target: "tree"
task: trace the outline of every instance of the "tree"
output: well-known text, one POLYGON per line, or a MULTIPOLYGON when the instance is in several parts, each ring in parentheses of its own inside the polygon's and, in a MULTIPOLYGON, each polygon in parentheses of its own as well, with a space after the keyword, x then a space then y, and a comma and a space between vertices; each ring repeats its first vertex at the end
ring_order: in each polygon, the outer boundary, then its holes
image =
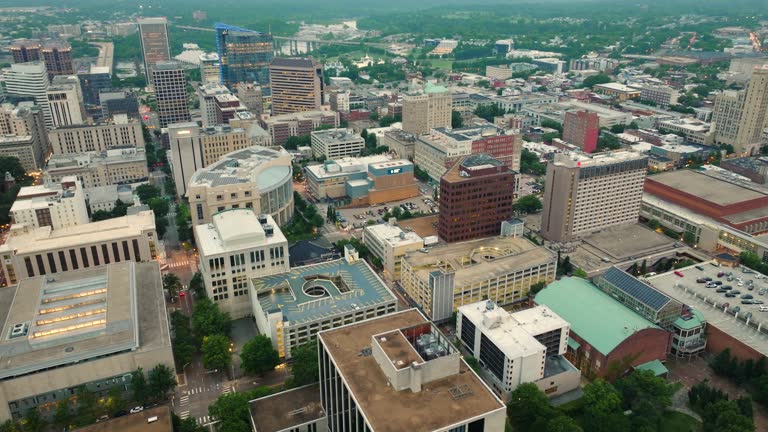
POLYGON ((0 432, 21 432, 21 429, 18 424, 14 422, 11 420, 7 420, 1 425, 0 426, 0 432))
POLYGON ((156 187, 148 184, 139 185, 135 190, 136 195, 138 196, 142 203, 148 203, 151 198, 157 197, 161 196, 160 190, 156 187))
POLYGON ((529 297, 533 297, 539 292, 546 287, 546 281, 542 280, 531 285, 529 291, 528 295, 529 297))
POLYGON ((546 432, 583 432, 583 430, 573 419, 565 415, 561 415, 556 417, 548 422, 546 428, 546 432))
POLYGON ((252 430, 250 424, 250 413, 248 403, 251 400, 263 397, 273 393, 274 389, 264 386, 245 392, 239 392, 222 395, 212 404, 208 408, 209 414, 222 422, 216 426, 218 430, 226 432, 249 432, 252 430))
POLYGON ((612 81, 608 75, 602 74, 597 75, 589 76, 582 82, 582 87, 587 88, 591 88, 595 85, 608 83, 612 81))
POLYGON ((53 417, 53 424, 61 428, 68 428, 72 423, 73 418, 69 399, 63 399, 57 403, 55 411, 53 417))
POLYGON ((109 389, 107 397, 104 401, 104 407, 107 413, 110 417, 114 416, 118 412, 124 410, 127 402, 123 398, 123 390, 122 386, 114 386, 109 389))
POLYGON ((193 276, 190 282, 189 286, 189 290, 193 292, 198 298, 204 298, 206 295, 203 278, 200 272, 196 272, 193 276))
POLYGON ((510 398, 507 407, 507 413, 511 424, 516 432, 530 432, 541 431, 547 423, 556 413, 555 409, 551 406, 547 397, 534 383, 526 383, 519 386, 510 394, 510 398))
POLYGON ((205 298, 196 300, 193 312, 192 320, 194 333, 200 341, 204 336, 221 335, 229 337, 231 329, 231 318, 229 313, 219 311, 218 305, 205 298))
POLYGON ((654 219, 652 219, 648 221, 648 225, 650 229, 656 230, 662 227, 661 223, 658 220, 654 219))
POLYGON ((586 279, 588 278, 588 274, 584 270, 580 268, 576 268, 573 272, 573 276, 576 277, 584 279, 586 279))
POLYGON ((149 391, 143 370, 140 366, 137 370, 132 373, 131 378, 131 385, 133 392, 133 399, 141 404, 145 404, 148 399, 149 395, 149 391))
POLYGON ((461 128, 463 125, 463 119, 460 112, 456 111, 452 111, 451 122, 451 127, 454 129, 461 128))
POLYGON ((309 342, 292 350, 293 362, 291 368, 293 377, 290 382, 290 387, 298 387, 319 381, 319 375, 318 352, 317 343, 309 342))
POLYGON ((23 428, 24 432, 41 432, 46 429, 47 424, 42 418, 38 409, 36 408, 30 408, 26 413, 24 418, 24 422, 23 428))
POLYGON ((154 197, 149 199, 148 205, 154 213, 156 217, 164 217, 168 215, 169 209, 169 205, 167 200, 163 198, 159 197, 154 197))
POLYGON ((629 375, 621 379, 616 382, 616 389, 621 393, 624 409, 632 410, 635 415, 642 417, 657 425, 661 419, 662 414, 672 403, 672 396, 674 392, 673 386, 669 385, 665 379, 657 376, 653 372, 645 370, 636 370, 629 375))
POLYGON ((623 414, 621 407, 622 400, 618 391, 609 383, 602 379, 598 379, 584 387, 584 412, 585 426, 589 431, 604 432, 616 432, 629 430, 629 422, 623 414))
POLYGON ((77 404, 76 417, 73 422, 80 426, 84 426, 95 422, 97 415, 97 400, 95 394, 89 390, 88 390, 86 386, 80 386, 77 390, 76 394, 77 398, 77 404))
POLYGON ((175 359, 180 364, 185 365, 191 361, 196 350, 196 342, 192 333, 189 322, 189 318, 178 310, 171 313, 171 324, 173 332, 172 345, 175 359))
POLYGON ((164 289, 168 290, 169 294, 171 298, 175 297, 177 293, 182 287, 180 280, 174 273, 168 273, 163 276, 162 280, 164 289))
POLYGON ((26 177, 26 172, 22 165, 17 157, 7 156, 0 156, 0 175, 3 176, 7 173, 14 177, 17 182, 22 178, 26 177))
POLYGON ((527 195, 518 199, 516 203, 513 205, 513 209, 518 212, 530 214, 535 213, 542 209, 543 206, 539 198, 534 195, 527 195))
POLYGON ((616 136, 611 134, 603 133, 598 139, 597 150, 601 151, 608 150, 615 150, 620 148, 621 146, 616 136))
POLYGON ((240 355, 241 361, 241 366, 248 374, 260 374, 274 369, 279 363, 279 354, 273 347, 270 338, 264 335, 258 335, 245 344, 240 355))
POLYGON ((232 355, 230 341, 228 337, 220 334, 214 334, 203 338, 201 351, 203 356, 203 364, 206 369, 214 369, 225 370, 231 363, 232 355))
POLYGON ((148 372, 148 390, 151 397, 156 400, 165 400, 168 393, 172 391, 176 386, 175 371, 165 364, 158 364, 148 372))
POLYGON ((751 432, 755 430, 753 421, 742 413, 735 401, 721 400, 709 406, 702 414, 704 432, 719 432, 723 431, 730 432, 751 432))

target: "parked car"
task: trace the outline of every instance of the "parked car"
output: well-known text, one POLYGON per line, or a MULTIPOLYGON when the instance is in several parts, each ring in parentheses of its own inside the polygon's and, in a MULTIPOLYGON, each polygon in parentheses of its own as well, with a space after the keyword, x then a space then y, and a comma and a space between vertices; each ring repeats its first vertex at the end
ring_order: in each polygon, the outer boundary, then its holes
POLYGON ((130 409, 130 412, 131 414, 138 413, 144 410, 144 407, 142 406, 137 406, 135 407, 130 409))
POLYGON ((723 288, 719 288, 715 291, 718 293, 724 293, 728 291, 728 290, 723 288))
POLYGON ((752 304, 758 305, 760 304, 764 304, 765 302, 761 300, 752 300, 752 304))
POLYGON ((674 270, 674 274, 679 277, 684 277, 684 274, 680 271, 676 270, 675 272, 674 270))
POLYGON ((698 283, 706 283, 707 281, 705 279, 701 278, 697 278, 696 281, 698 283))
POLYGON ((732 298, 737 296, 738 295, 732 292, 729 292, 725 294, 725 297, 732 298))
POLYGON ((735 306, 732 310, 732 312, 737 313, 741 310, 740 306, 735 306))
POLYGON ((750 294, 745 294, 740 297, 743 299, 753 299, 754 297, 750 294))
POLYGON ((758 292, 758 294, 762 296, 763 295, 766 293, 766 289, 762 288, 764 289, 760 289, 758 292))

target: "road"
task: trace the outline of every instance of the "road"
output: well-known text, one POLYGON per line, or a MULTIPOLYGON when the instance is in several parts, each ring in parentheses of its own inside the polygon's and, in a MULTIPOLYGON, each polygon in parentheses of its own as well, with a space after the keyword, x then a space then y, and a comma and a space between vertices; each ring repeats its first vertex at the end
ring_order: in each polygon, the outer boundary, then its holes
POLYGON ((99 47, 99 53, 97 61, 96 66, 101 67, 108 67, 112 69, 114 62, 114 44, 111 42, 91 42, 90 44, 99 47))

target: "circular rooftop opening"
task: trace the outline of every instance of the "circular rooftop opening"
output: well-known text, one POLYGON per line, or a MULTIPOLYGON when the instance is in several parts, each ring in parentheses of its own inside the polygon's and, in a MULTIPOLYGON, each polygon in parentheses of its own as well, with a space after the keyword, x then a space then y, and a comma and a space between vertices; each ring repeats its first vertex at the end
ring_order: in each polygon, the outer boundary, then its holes
POLYGON ((325 287, 318 284, 308 284, 303 287, 303 290, 306 295, 313 297, 321 297, 329 295, 325 287))

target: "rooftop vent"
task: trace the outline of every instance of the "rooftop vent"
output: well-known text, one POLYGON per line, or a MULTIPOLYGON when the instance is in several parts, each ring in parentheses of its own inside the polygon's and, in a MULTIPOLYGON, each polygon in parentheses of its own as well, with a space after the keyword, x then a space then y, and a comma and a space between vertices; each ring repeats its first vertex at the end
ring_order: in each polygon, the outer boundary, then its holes
POLYGON ((12 326, 10 330, 9 339, 11 339, 26 336, 28 332, 29 327, 29 323, 17 323, 12 326))
POLYGON ((259 223, 263 225, 267 223, 267 218, 266 214, 261 214, 257 216, 259 223))
POLYGON ((264 224, 263 227, 265 234, 268 237, 270 237, 274 235, 274 229, 272 225, 270 224, 264 224))

